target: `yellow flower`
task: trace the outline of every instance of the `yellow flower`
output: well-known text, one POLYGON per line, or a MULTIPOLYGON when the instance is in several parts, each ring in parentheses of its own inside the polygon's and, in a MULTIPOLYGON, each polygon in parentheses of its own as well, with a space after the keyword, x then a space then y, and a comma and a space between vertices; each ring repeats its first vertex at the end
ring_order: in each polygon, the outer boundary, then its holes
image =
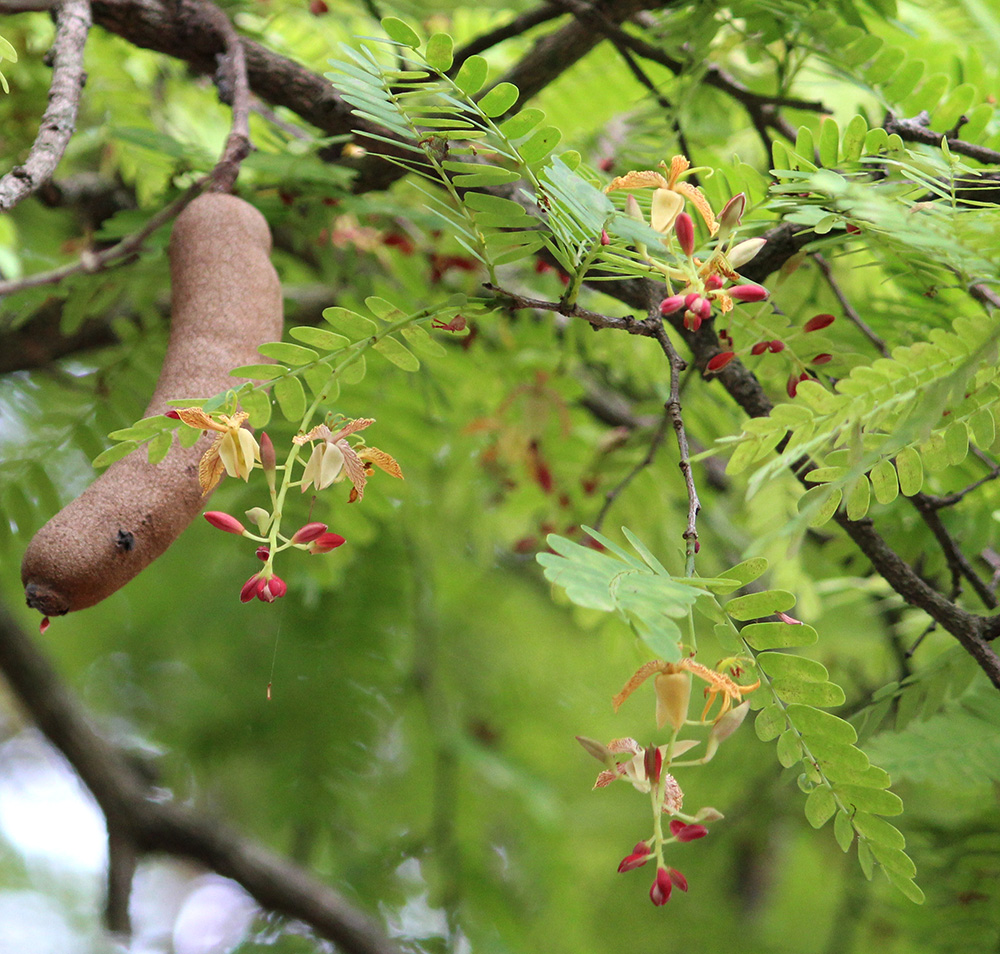
POLYGON ((690 201, 698 211, 712 236, 719 230, 712 208, 704 194, 694 185, 681 179, 682 175, 690 169, 690 162, 685 156, 673 156, 669 167, 661 161, 660 166, 669 173, 666 177, 653 170, 631 171, 615 179, 605 188, 604 192, 650 188, 654 189, 651 202, 650 223, 653 229, 662 234, 668 232, 684 207, 685 201, 690 201))
POLYGON ((351 501, 362 498, 368 475, 372 470, 372 464, 400 479, 403 475, 397 462, 388 454, 374 447, 363 447, 356 449, 347 442, 346 437, 373 424, 375 419, 357 419, 347 422, 334 433, 326 424, 319 425, 306 434, 294 437, 293 442, 300 445, 310 441, 320 441, 315 446, 303 472, 301 488, 304 493, 313 485, 317 492, 346 477, 352 484, 351 501))
POLYGON ((260 450, 257 442, 249 430, 241 426, 249 416, 246 412, 240 411, 232 415, 220 414, 218 422, 199 407, 178 409, 177 414, 181 421, 191 427, 217 432, 218 436, 203 456, 199 464, 199 481, 203 494, 208 494, 221 480, 223 473, 247 480, 255 464, 260 458, 260 450))
MULTIPOLYGON (((685 658, 679 662, 672 663, 656 660, 646 663, 635 673, 613 700, 615 712, 630 694, 653 673, 672 675, 686 671, 708 683, 705 690, 707 700, 701 719, 705 721, 716 697, 721 694, 722 701, 719 713, 715 717, 713 722, 718 722, 731 708, 734 702, 740 702, 743 696, 757 689, 760 685, 760 680, 750 685, 740 685, 724 674, 711 669, 689 658, 685 658)), ((665 708, 669 709, 669 702, 660 699, 658 694, 657 707, 660 712, 665 708)))

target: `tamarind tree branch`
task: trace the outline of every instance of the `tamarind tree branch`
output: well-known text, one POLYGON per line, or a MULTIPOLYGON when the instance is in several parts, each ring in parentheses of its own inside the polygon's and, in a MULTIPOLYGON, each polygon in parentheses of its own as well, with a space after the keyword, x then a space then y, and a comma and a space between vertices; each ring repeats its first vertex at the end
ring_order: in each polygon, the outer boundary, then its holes
POLYGON ((143 227, 109 248, 97 252, 85 251, 77 261, 51 270, 7 281, 0 281, 0 297, 30 288, 57 283, 73 275, 83 273, 91 274, 104 271, 127 260, 139 251, 147 238, 164 225, 171 221, 195 198, 204 190, 209 178, 202 178, 183 193, 151 217, 143 227))
POLYGON ((166 854, 195 861, 241 884, 263 907, 301 921, 349 954, 400 954, 398 949, 370 917, 356 908, 340 895, 299 867, 190 808, 162 798, 162 790, 154 791, 126 755, 94 730, 79 704, 33 641, 4 606, 0 605, 0 670, 36 725, 69 761, 100 806, 106 818, 110 838, 124 843, 110 846, 118 866, 109 873, 118 885, 108 896, 121 926, 123 881, 129 873, 128 854, 166 854))
POLYGON ((51 52, 53 72, 48 105, 42 117, 38 134, 23 165, 15 167, 0 179, 0 213, 6 212, 35 191, 52 176, 75 129, 81 92, 86 79, 83 61, 84 46, 92 22, 89 0, 61 0, 55 5, 56 33, 51 52))

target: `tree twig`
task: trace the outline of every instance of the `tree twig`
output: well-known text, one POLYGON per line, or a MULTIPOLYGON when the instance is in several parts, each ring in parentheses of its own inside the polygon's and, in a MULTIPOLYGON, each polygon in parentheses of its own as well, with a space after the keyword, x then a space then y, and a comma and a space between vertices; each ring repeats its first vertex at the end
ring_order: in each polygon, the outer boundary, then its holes
POLYGON ((813 253, 813 258, 823 275, 831 291, 836 298, 848 320, 855 325, 883 357, 889 357, 890 351, 884 340, 874 332, 871 328, 862 318, 844 294, 834 277, 831 266, 820 253, 813 253))
MULTIPOLYGON (((34 642, 4 607, 0 604, 0 669, 36 724, 69 761, 102 807, 112 838, 128 840, 136 853, 163 853, 192 860, 240 883, 263 907, 304 922, 349 954, 399 954, 399 950, 385 935, 380 926, 335 891, 295 865, 189 807, 162 798, 162 791, 153 792, 133 764, 116 748, 95 732, 78 704, 34 642)), ((118 863, 126 861, 121 845, 114 845, 118 863)), ((123 880, 128 868, 119 867, 116 877, 123 880)))
POLYGON ((478 55, 508 39, 519 36, 539 25, 564 15, 563 11, 544 2, 537 7, 520 14, 507 23, 472 40, 455 52, 452 67, 448 74, 453 75, 470 56, 478 55))
POLYGON ((88 251, 83 253, 77 261, 46 272, 42 272, 19 279, 0 282, 0 297, 31 288, 57 283, 73 275, 86 273, 91 274, 103 271, 123 262, 139 251, 146 239, 165 224, 173 219, 196 197, 203 191, 209 180, 204 177, 150 218, 142 228, 109 248, 96 252, 88 251))
POLYGON ((41 121, 39 131, 24 165, 15 167, 0 180, 0 213, 7 212, 51 178, 75 129, 81 93, 86 79, 83 60, 84 49, 91 22, 91 12, 88 0, 61 0, 55 5, 56 33, 51 52, 53 71, 48 104, 41 121))

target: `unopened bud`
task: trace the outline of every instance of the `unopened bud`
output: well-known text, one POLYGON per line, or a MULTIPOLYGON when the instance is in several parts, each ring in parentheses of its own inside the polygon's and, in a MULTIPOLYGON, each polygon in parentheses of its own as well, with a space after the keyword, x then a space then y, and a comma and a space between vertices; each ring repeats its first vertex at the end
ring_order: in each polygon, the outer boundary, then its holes
POLYGON ((730 266, 735 270, 746 264, 754 258, 765 244, 768 240, 761 238, 751 238, 738 243, 732 249, 727 256, 730 266))
POLYGON ((272 491, 275 489, 275 480, 276 458, 274 447, 272 442, 266 432, 262 432, 260 437, 259 444, 261 466, 269 486, 272 491))
POLYGON ((691 332, 697 332, 703 322, 701 316, 689 310, 685 312, 683 321, 684 327, 691 332))
POLYGON ((756 284, 749 283, 735 286, 729 289, 728 294, 736 301, 747 303, 763 301, 769 297, 769 291, 763 286, 756 284))
POLYGON ((820 353, 813 358, 811 363, 815 365, 821 365, 827 363, 832 360, 832 354, 828 353, 820 353))
POLYGON ((712 357, 706 364, 706 370, 709 372, 715 372, 720 370, 730 363, 735 356, 734 352, 730 351, 724 351, 712 357))
POLYGON ((785 345, 782 341, 775 339, 768 342, 768 348, 771 353, 779 353, 785 349, 785 345))
POLYGON ((675 233, 682 251, 689 258, 693 255, 695 247, 695 237, 694 224, 690 215, 686 212, 682 212, 677 215, 674 225, 675 233))
POLYGON ((311 554, 326 553, 342 545, 347 541, 341 535, 331 532, 321 533, 321 535, 311 542, 308 549, 311 554))
POLYGON ((754 344, 751 349, 751 355, 760 355, 769 349, 770 343, 769 341, 761 341, 754 344))
POLYGON ((717 234, 720 239, 726 238, 734 229, 740 225, 746 204, 746 195, 741 192, 730 199, 725 205, 720 213, 718 221, 719 225, 717 234))
POLYGON ((209 511, 203 515, 208 522, 214 527, 221 530, 238 535, 242 535, 246 532, 244 526, 234 517, 228 514, 221 512, 209 511))
POLYGON ((606 229, 601 229, 600 242, 601 246, 606 246, 610 244, 610 239, 608 233, 606 229))
POLYGON ((263 508, 258 507, 245 511, 245 516, 256 525, 260 533, 264 534, 271 520, 271 514, 263 508))
POLYGON ((673 295, 663 300, 660 305, 660 314, 665 317, 678 311, 685 305, 685 297, 682 295, 673 295))
POLYGON ((256 549, 255 554, 260 561, 265 561, 269 558, 270 552, 269 547, 261 545, 256 549))
POLYGON ((705 280, 705 286, 707 290, 718 290, 725 284, 724 280, 720 275, 714 274, 708 276, 705 280))
POLYGON ((576 736, 576 739, 588 754, 592 755, 596 759, 609 768, 613 768, 616 764, 612 754, 606 745, 596 740, 586 737, 576 736))
POLYGON ((290 542, 294 544, 303 544, 312 542, 326 532, 328 528, 326 524, 319 522, 311 522, 301 527, 292 537, 290 542))
POLYGON ((710 823, 724 819, 724 815, 715 808, 708 806, 704 806, 695 814, 695 822, 701 822, 710 823))
POLYGON ((806 322, 802 329, 806 332, 811 332, 823 329, 832 324, 835 320, 835 316, 831 314, 819 314, 814 316, 806 322))
POLYGON ((625 204, 625 213, 631 218, 636 221, 645 222, 642 211, 634 195, 630 193, 626 195, 625 204))

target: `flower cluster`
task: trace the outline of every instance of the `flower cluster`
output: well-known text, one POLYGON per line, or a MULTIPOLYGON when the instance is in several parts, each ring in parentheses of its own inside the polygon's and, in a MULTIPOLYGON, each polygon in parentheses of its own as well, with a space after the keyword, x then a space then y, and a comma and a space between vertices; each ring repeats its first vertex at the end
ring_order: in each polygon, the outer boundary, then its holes
POLYGON ((690 658, 676 663, 653 661, 641 667, 613 700, 615 711, 649 676, 654 676, 657 727, 671 726, 671 739, 664 745, 643 747, 633 738, 615 739, 606 745, 595 740, 577 737, 582 746, 605 766, 598 776, 594 788, 603 788, 618 780, 627 781, 637 790, 650 796, 653 814, 653 835, 637 844, 618 866, 618 872, 626 872, 655 861, 656 874, 650 890, 650 899, 657 907, 666 904, 674 887, 686 892, 689 886, 684 875, 665 861, 665 850, 669 845, 699 840, 708 834, 707 824, 723 817, 716 809, 706 806, 692 815, 683 811, 684 794, 676 778, 667 769, 703 765, 712 759, 720 743, 740 727, 749 709, 749 703, 742 698, 760 686, 759 681, 745 686, 720 670, 727 667, 733 673, 741 672, 739 659, 724 660, 717 669, 711 669, 690 658), (704 755, 699 759, 677 761, 689 750, 701 744, 698 739, 682 739, 678 736, 686 726, 709 726, 704 755), (699 719, 689 719, 688 715, 693 675, 706 682, 706 703, 699 719), (669 817, 668 834, 663 827, 663 816, 669 817), (709 718, 718 698, 718 711, 709 718))
POLYGON ((716 306, 723 315, 732 310, 735 303, 761 302, 769 296, 768 290, 759 284, 744 282, 736 271, 754 258, 765 244, 765 239, 753 238, 736 243, 735 234, 746 206, 746 197, 742 192, 728 201, 717 219, 704 193, 684 178, 694 172, 685 156, 673 156, 669 167, 662 163, 666 176, 654 170, 634 171, 613 179, 604 192, 629 191, 625 204, 627 214, 640 221, 646 219, 631 191, 652 188, 649 225, 662 235, 664 245, 678 257, 677 266, 663 263, 643 249, 648 264, 663 274, 671 291, 675 280, 682 283, 681 289, 663 300, 659 309, 664 317, 683 311, 683 324, 689 331, 697 331, 704 322, 712 319, 716 306), (704 261, 695 256, 696 245, 694 220, 684 208, 689 201, 718 243, 704 261))
POLYGON ((311 488, 318 492, 346 478, 351 484, 350 502, 362 499, 367 481, 375 466, 402 480, 402 471, 393 457, 377 448, 351 444, 346 438, 374 423, 373 419, 364 418, 345 421, 335 430, 325 423, 293 438, 285 464, 278 466, 274 445, 266 433, 261 433, 259 442, 245 425, 248 415, 245 411, 211 414, 196 406, 167 413, 190 427, 218 434, 200 461, 199 478, 203 494, 211 492, 225 474, 246 480, 258 465, 267 481, 271 499, 271 508, 255 507, 245 513, 257 532, 251 531, 237 518, 221 511, 208 511, 203 516, 215 528, 256 542, 256 555, 265 565, 245 582, 240 591, 240 600, 247 603, 255 598, 268 603, 286 594, 288 585, 274 570, 275 555, 291 547, 313 554, 327 553, 346 543, 343 536, 330 531, 326 523, 309 521, 289 536, 281 533, 281 515, 288 490, 297 485, 303 494, 311 488), (304 466, 298 458, 304 445, 312 443, 312 452, 304 466), (293 480, 299 466, 302 474, 293 480), (279 470, 282 476, 280 486, 277 480, 279 470))

